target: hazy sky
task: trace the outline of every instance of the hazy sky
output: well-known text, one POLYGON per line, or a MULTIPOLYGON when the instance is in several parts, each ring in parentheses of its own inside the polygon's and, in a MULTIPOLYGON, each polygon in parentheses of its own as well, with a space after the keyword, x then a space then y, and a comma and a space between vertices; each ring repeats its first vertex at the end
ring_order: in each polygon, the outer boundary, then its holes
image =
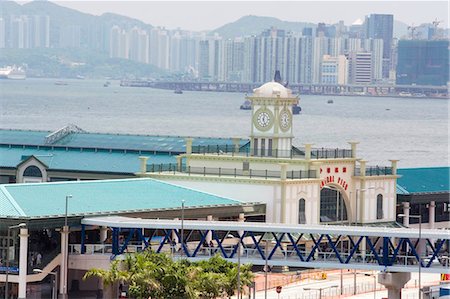
POLYGON ((345 24, 349 25, 359 18, 364 19, 365 15, 372 13, 384 13, 393 14, 395 19, 410 24, 430 23, 436 19, 443 21, 443 27, 448 27, 448 1, 304 1, 187 1, 95 1, 80 0, 76 1, 52 1, 58 4, 92 14, 99 15, 105 12, 111 12, 135 18, 155 26, 164 26, 170 29, 180 28, 190 30, 211 30, 238 19, 243 16, 248 15, 269 16, 288 21, 300 21, 334 23, 340 20, 344 20, 345 24))

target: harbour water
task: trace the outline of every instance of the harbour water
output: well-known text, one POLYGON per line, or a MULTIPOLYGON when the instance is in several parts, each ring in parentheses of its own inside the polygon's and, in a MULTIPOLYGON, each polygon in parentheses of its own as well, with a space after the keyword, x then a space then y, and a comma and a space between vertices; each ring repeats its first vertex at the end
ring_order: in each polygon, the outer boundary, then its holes
MULTIPOLYGON (((108 87, 104 87, 104 81, 81 80, 63 80, 68 85, 55 85, 56 79, 29 79, 20 81, 8 80, 0 80, 0 128, 43 130, 56 130, 71 122, 89 132, 99 132, 164 135, 231 137, 247 137, 250 131, 250 111, 238 110, 246 95, 237 93, 192 92, 186 91, 182 94, 176 94, 171 90, 161 90, 145 88, 120 87, 118 81, 112 81, 108 87)), ((399 167, 449 166, 449 101, 445 99, 431 99, 395 98, 314 96, 300 95, 301 114, 294 116, 294 126, 295 144, 314 143, 314 147, 349 148, 347 141, 360 141, 358 157, 368 160, 368 165, 389 165, 389 159, 400 159, 399 167), (334 100, 332 104, 327 103, 330 99, 334 100)))

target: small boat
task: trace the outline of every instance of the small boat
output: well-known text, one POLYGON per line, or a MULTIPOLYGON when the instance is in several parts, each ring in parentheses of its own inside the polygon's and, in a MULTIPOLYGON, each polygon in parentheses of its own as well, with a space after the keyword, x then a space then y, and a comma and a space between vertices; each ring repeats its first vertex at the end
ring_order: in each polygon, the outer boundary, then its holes
POLYGON ((295 103, 292 107, 292 112, 295 116, 296 115, 300 114, 301 110, 302 110, 301 107, 296 104, 295 103))
POLYGON ((110 83, 111 82, 107 81, 102 85, 105 87, 109 87, 110 83))
POLYGON ((183 94, 183 91, 181 89, 177 88, 174 92, 176 94, 183 94))
POLYGON ((68 85, 68 83, 63 81, 57 81, 53 84, 63 86, 68 85))
POLYGON ((328 104, 332 104, 335 102, 331 99, 327 101, 328 104))
POLYGON ((240 107, 241 110, 250 110, 252 109, 251 104, 249 100, 246 100, 240 107))
POLYGON ((399 95, 401 97, 408 97, 412 96, 412 94, 408 92, 399 92, 398 96, 399 95))

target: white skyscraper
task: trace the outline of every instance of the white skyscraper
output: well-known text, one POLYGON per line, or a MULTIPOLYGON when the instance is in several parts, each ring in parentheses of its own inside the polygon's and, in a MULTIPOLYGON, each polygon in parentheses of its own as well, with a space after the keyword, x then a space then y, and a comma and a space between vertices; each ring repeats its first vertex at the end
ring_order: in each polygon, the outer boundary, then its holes
POLYGON ((131 60, 143 63, 149 63, 149 38, 147 32, 135 26, 129 31, 128 36, 128 50, 129 48, 128 58, 131 60))
POLYGON ((49 16, 45 15, 33 15, 31 19, 30 26, 30 46, 34 48, 46 48, 50 47, 50 20, 49 16))
POLYGON ((310 36, 304 36, 299 39, 299 83, 308 84, 313 83, 312 73, 313 53, 314 49, 313 42, 313 38, 310 36))
POLYGON ((128 46, 127 35, 125 31, 118 26, 114 25, 111 29, 110 34, 110 57, 113 58, 121 58, 128 59, 128 46))
POLYGON ((313 51, 312 72, 312 83, 316 84, 321 82, 321 75, 320 73, 323 56, 328 54, 328 42, 329 38, 323 37, 315 37, 313 41, 313 51))

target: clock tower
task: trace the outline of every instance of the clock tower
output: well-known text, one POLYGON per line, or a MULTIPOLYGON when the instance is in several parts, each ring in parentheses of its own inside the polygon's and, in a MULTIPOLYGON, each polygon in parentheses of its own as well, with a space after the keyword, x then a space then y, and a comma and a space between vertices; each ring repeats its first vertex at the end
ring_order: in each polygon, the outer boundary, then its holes
POLYGON ((293 135, 292 122, 292 104, 298 104, 299 100, 297 96, 292 95, 292 91, 281 84, 273 81, 265 84, 253 90, 253 94, 245 98, 251 102, 252 110, 252 118, 250 139, 251 141, 251 155, 258 156, 289 157, 291 153, 293 135))

